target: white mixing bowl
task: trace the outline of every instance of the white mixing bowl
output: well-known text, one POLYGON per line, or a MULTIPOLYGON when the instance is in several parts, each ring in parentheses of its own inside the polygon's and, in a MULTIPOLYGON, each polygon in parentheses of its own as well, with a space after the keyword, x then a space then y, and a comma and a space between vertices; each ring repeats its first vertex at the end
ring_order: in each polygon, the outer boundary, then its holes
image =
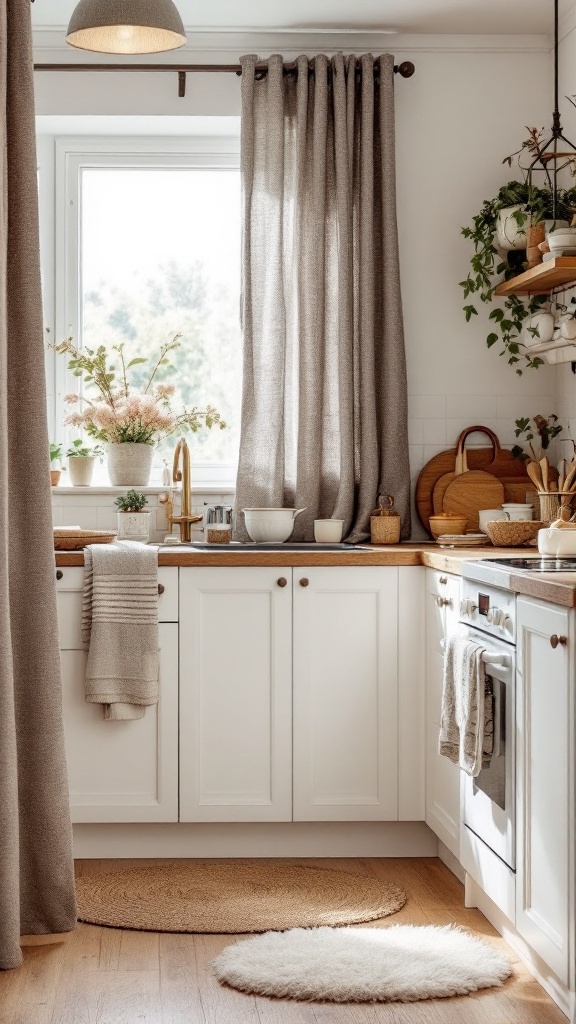
POLYGON ((246 529, 251 539, 256 543, 284 543, 292 534, 295 518, 306 509, 280 508, 250 508, 242 510, 245 520, 246 529))

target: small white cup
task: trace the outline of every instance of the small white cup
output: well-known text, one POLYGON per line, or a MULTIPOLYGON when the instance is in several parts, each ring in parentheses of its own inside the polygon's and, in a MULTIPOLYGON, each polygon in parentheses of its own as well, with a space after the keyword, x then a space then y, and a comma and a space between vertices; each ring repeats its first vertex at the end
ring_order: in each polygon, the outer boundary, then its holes
POLYGON ((314 538, 317 543, 341 543, 344 520, 328 519, 319 519, 314 521, 314 538))
POLYGON ((506 512, 501 508, 493 509, 480 510, 478 514, 479 518, 479 528, 482 533, 487 534, 486 528, 485 527, 487 522, 492 521, 503 520, 507 518, 506 512))

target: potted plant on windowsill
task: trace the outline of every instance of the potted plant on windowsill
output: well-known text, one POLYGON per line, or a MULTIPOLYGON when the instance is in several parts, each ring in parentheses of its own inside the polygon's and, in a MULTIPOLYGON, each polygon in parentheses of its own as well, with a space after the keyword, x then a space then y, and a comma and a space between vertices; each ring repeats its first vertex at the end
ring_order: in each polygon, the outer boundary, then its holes
POLYGON ((60 480, 62 469, 61 465, 62 453, 62 444, 57 444, 51 441, 49 446, 50 466, 50 478, 51 486, 57 486, 60 480))
POLYGON ((118 497, 114 503, 117 507, 118 533, 118 540, 131 540, 145 542, 149 540, 151 512, 145 510, 148 500, 144 494, 131 489, 123 496, 118 497))
POLYGON ((66 453, 68 460, 68 468, 70 475, 70 483, 74 486, 90 486, 93 474, 94 466, 97 459, 101 461, 104 454, 104 448, 99 444, 91 446, 79 438, 73 441, 66 453))
POLYGON ((70 338, 53 347, 56 352, 69 357, 68 368, 88 386, 84 394, 70 393, 63 399, 70 404, 80 404, 83 410, 72 412, 65 420, 66 424, 84 429, 88 436, 105 445, 110 481, 113 485, 146 485, 149 480, 154 448, 157 442, 176 432, 190 431, 197 432, 201 427, 225 429, 226 424, 217 410, 208 404, 205 409, 183 407, 180 412, 174 412, 171 403, 176 390, 174 384, 157 380, 157 374, 171 370, 170 354, 180 346, 180 334, 175 334, 170 341, 162 345, 157 355, 150 360, 140 357, 126 358, 124 344, 112 345, 110 352, 105 347, 78 349, 70 338), (149 362, 149 370, 145 384, 137 388, 131 380, 131 370, 149 362))

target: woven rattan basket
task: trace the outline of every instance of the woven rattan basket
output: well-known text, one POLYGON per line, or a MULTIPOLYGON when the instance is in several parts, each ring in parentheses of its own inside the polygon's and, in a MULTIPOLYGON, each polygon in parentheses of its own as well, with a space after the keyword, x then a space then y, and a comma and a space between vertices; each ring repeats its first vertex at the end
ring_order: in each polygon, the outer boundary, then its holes
POLYGON ((503 546, 514 547, 524 545, 535 537, 540 529, 545 525, 542 521, 526 520, 490 520, 485 525, 486 531, 490 539, 495 546, 503 546))
POLYGON ((108 531, 73 530, 69 530, 54 528, 54 550, 79 550, 91 544, 108 544, 113 542, 116 537, 116 533, 108 531))
POLYGON ((401 521, 400 515, 394 508, 394 500, 392 496, 379 497, 379 508, 374 510, 370 518, 371 542, 375 544, 395 544, 399 542, 400 538, 401 521), (388 503, 386 508, 384 502, 388 503))

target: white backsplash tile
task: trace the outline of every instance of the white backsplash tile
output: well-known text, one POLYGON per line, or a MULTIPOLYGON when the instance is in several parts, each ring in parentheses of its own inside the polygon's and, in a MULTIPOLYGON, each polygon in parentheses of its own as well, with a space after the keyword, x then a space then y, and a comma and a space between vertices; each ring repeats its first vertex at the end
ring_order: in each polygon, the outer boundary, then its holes
POLYGON ((408 406, 409 416, 418 419, 446 418, 446 395, 410 395, 408 399, 408 406))
POLYGON ((446 399, 446 415, 448 420, 465 419, 467 424, 478 423, 484 425, 486 420, 497 418, 497 398, 493 395, 449 395, 446 399))

